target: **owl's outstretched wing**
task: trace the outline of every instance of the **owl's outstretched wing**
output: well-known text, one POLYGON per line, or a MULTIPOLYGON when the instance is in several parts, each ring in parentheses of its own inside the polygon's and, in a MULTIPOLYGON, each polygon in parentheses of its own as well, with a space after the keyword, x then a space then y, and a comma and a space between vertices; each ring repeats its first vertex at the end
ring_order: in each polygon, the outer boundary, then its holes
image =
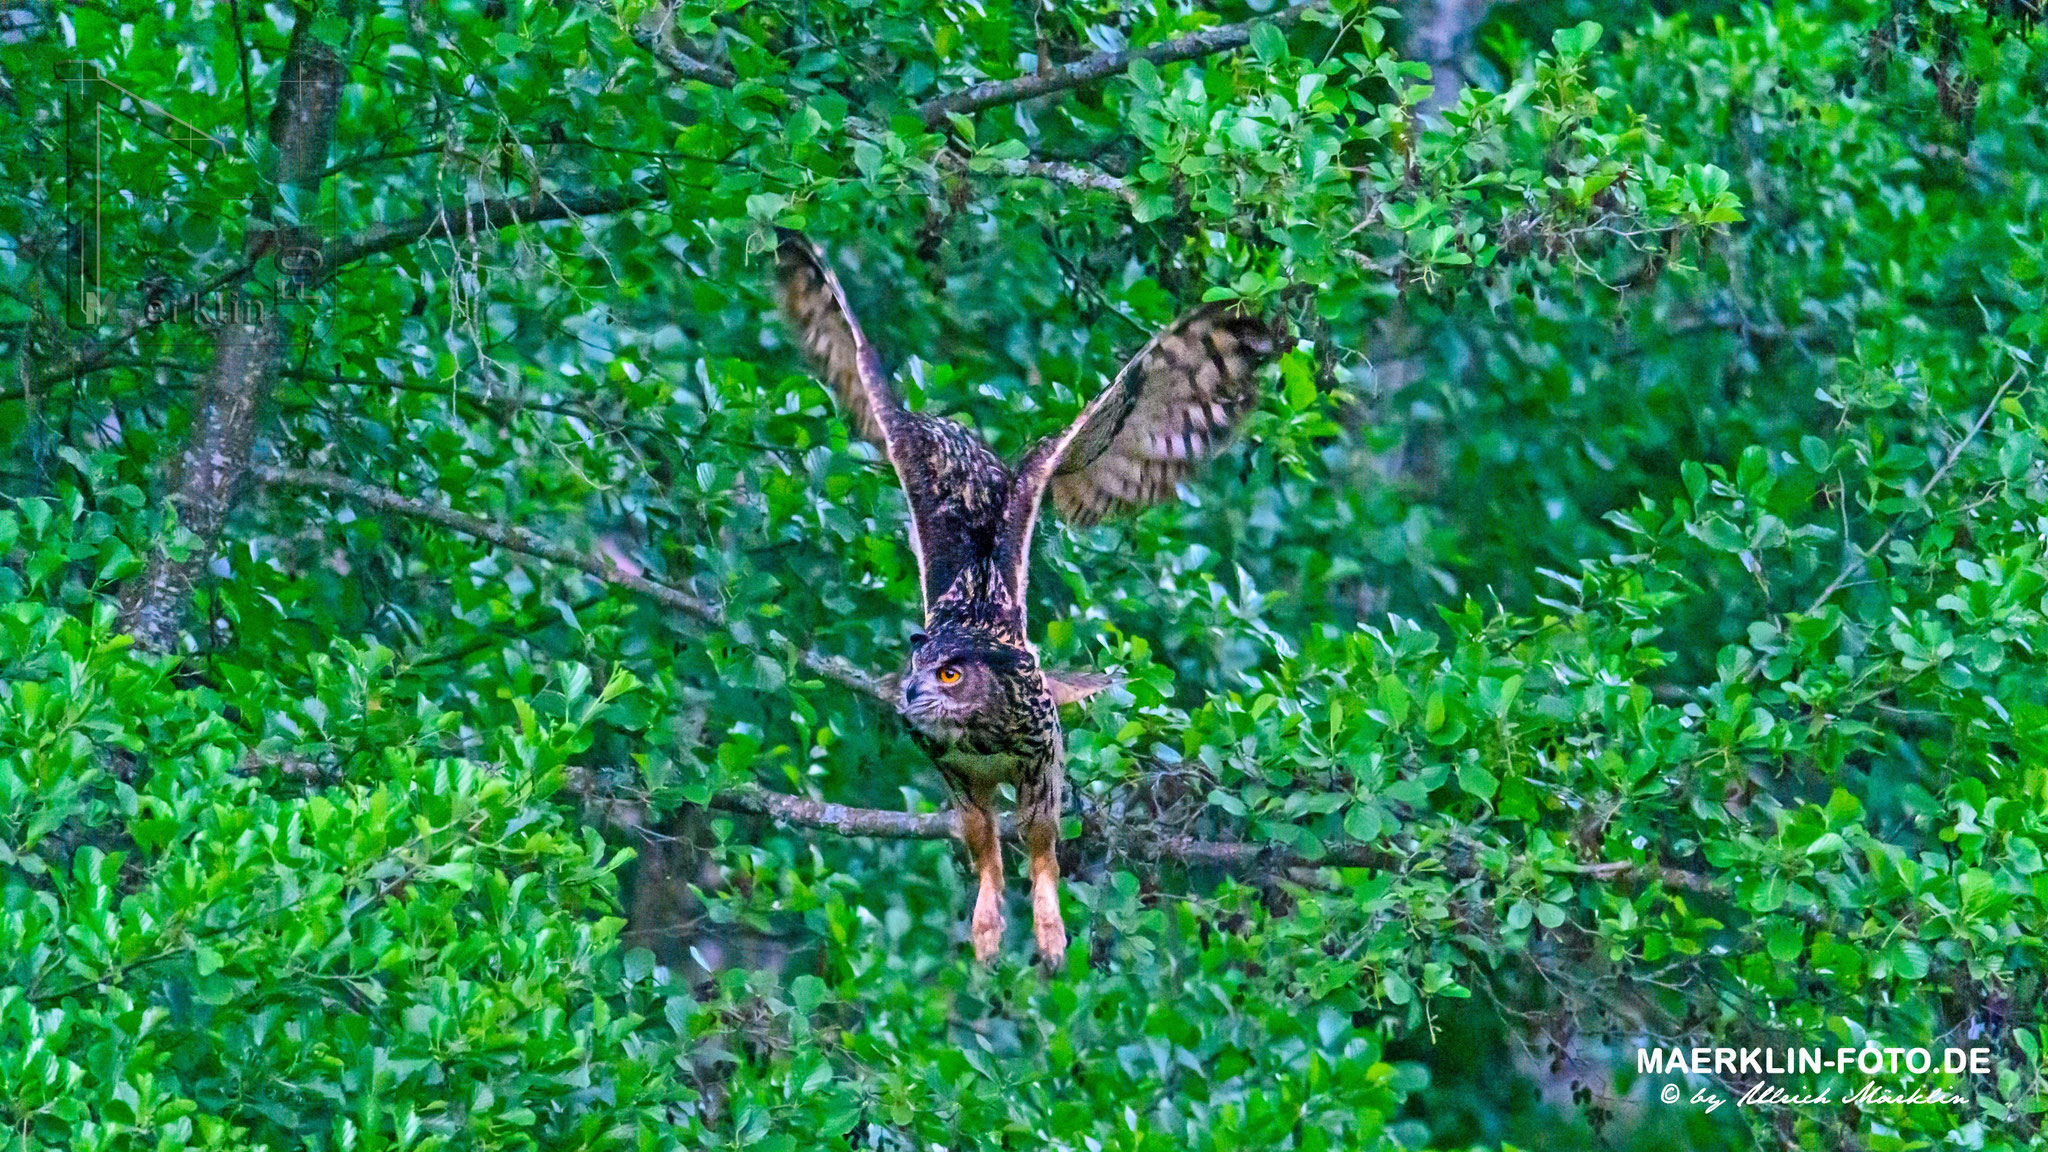
POLYGON ((1063 518, 1073 525, 1089 525, 1109 515, 1145 507, 1171 498, 1178 483, 1214 455, 1240 426, 1257 401, 1257 369, 1279 350, 1281 330, 1263 319, 1218 302, 1195 309, 1155 336, 1062 433, 1036 443, 1019 464, 998 558, 1018 600, 1023 598, 1032 535, 1041 504, 1047 493, 1063 518))
POLYGON ((834 393, 855 432, 882 448, 896 473, 910 510, 910 541, 919 566, 921 596, 926 615, 966 567, 993 554, 1002 525, 1004 503, 1010 491, 1010 472, 978 436, 955 422, 906 410, 848 305, 837 278, 808 239, 793 231, 778 229, 777 267, 781 308, 817 372, 834 393))
POLYGON ((835 274, 808 240, 794 230, 778 229, 777 269, 780 305, 787 323, 796 334, 819 376, 831 388, 856 433, 888 451, 888 416, 904 411, 875 351, 855 319, 835 274))

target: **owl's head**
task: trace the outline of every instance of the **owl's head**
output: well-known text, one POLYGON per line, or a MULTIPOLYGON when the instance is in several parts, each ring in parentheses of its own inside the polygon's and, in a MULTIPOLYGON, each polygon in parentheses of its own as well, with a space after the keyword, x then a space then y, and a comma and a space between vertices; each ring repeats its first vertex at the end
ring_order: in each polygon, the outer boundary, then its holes
POLYGON ((915 727, 934 737, 958 740, 969 725, 1007 708, 1012 695, 1007 688, 1031 658, 1026 652, 951 628, 913 635, 909 666, 902 678, 899 710, 915 727))

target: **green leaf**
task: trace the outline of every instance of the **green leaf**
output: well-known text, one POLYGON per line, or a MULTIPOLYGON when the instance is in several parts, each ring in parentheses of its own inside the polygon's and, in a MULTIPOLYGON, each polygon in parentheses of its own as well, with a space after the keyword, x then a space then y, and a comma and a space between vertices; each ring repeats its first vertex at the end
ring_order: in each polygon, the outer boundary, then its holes
POLYGON ((1705 469, 1695 461, 1688 460, 1681 463, 1680 470, 1689 499, 1696 506, 1703 500, 1708 491, 1709 479, 1705 469))
POLYGON ((1800 924, 1793 920, 1785 919, 1773 922, 1766 930, 1767 952, 1773 960, 1781 964, 1791 964, 1803 953, 1804 934, 1800 924))
POLYGON ((1491 800, 1498 790, 1499 780, 1492 772, 1475 761, 1460 764, 1456 772, 1460 788, 1465 792, 1482 800, 1491 800))
POLYGON ((799 1012, 808 1015, 815 1013, 826 997, 827 991, 824 982, 814 975, 800 975, 791 982, 790 991, 791 1002, 799 1012))
POLYGON ((872 180, 880 174, 885 162, 884 154, 879 146, 869 140, 856 140, 852 146, 852 153, 856 167, 863 177, 872 180))
POLYGON ((1164 89, 1155 66, 1148 60, 1142 57, 1132 59, 1125 75, 1139 92, 1149 96, 1158 96, 1164 89))
POLYGON ((1309 358, 1297 352, 1291 352, 1280 359, 1288 405, 1297 412, 1306 410, 1314 404, 1318 396, 1309 358))
POLYGON ((1554 32, 1552 38, 1553 46, 1560 55, 1570 57, 1583 55, 1597 45, 1604 32, 1601 24, 1588 20, 1568 29, 1560 29, 1554 32))
POLYGON ((1255 25, 1250 34, 1250 45, 1254 53, 1263 64, 1271 66, 1288 58, 1288 49, 1284 34, 1271 23, 1262 22, 1255 25))

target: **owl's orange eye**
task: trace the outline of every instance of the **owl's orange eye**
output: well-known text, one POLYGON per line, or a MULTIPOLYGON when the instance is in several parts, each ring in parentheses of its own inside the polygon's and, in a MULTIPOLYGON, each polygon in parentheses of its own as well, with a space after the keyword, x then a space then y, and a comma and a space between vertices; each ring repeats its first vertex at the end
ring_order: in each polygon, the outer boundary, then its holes
POLYGON ((958 683, 962 677, 958 668, 946 667, 939 670, 936 675, 936 679, 940 684, 950 686, 958 683))

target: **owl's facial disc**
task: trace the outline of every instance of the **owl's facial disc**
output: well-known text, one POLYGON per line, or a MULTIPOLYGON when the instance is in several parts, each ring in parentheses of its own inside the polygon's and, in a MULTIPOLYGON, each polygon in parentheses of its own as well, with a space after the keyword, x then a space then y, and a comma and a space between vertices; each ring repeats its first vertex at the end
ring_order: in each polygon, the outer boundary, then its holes
POLYGON ((915 727, 937 738, 958 740, 967 726, 995 698, 993 674, 986 664, 969 653, 936 650, 928 643, 916 643, 910 666, 904 677, 899 710, 915 727))

